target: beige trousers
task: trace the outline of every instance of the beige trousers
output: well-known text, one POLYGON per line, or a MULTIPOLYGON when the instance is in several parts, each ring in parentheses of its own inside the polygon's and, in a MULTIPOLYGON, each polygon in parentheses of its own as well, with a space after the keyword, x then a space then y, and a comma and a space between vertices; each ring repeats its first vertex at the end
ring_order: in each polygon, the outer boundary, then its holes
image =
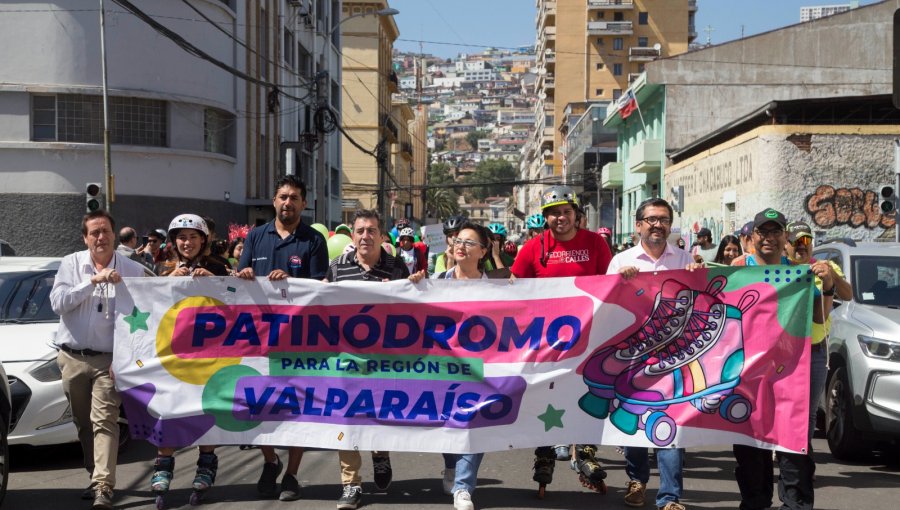
POLYGON ((83 451, 85 468, 92 474, 92 486, 107 485, 111 490, 115 485, 115 477, 119 440, 119 428, 118 424, 120 397, 109 374, 112 354, 92 356, 79 356, 60 351, 57 360, 62 376, 63 388, 71 407, 74 422, 83 451))
MULTIPOLYGON (((361 485, 361 477, 360 472, 362 464, 361 455, 358 450, 338 450, 341 470, 342 485, 361 485)), ((372 451, 372 457, 388 457, 390 452, 382 451, 380 452, 372 451)))

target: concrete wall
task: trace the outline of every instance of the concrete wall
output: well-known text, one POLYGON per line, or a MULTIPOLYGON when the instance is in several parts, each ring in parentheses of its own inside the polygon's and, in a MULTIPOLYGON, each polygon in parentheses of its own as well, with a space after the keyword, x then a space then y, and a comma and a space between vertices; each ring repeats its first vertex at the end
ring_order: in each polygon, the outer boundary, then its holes
POLYGON ((679 149, 696 139, 775 100, 882 94, 891 93, 892 43, 892 19, 894 11, 900 8, 900 0, 889 1, 859 8, 834 16, 792 26, 650 63, 646 65, 648 83, 666 84, 667 93, 667 150, 679 149))
POLYGON ((667 187, 680 185, 685 187, 685 211, 675 223, 689 243, 694 238, 689 233, 704 227, 711 229, 715 239, 735 231, 765 207, 773 207, 785 214, 790 221, 803 220, 827 238, 844 237, 867 241, 884 236, 893 237, 895 219, 881 214, 878 204, 878 190, 881 185, 894 183, 892 141, 900 132, 900 126, 785 126, 760 127, 667 169, 665 177, 667 187), (807 152, 804 148, 807 137, 812 144, 807 152))

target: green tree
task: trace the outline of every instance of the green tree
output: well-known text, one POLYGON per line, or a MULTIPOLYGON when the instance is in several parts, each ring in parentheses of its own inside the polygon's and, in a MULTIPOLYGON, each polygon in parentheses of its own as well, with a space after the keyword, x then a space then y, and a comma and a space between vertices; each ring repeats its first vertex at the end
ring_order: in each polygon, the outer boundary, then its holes
POLYGON ((507 196, 511 195, 514 185, 511 183, 518 178, 518 171, 510 162, 502 159, 482 161, 478 164, 475 171, 466 179, 466 184, 474 185, 468 189, 472 196, 479 201, 491 196, 507 196))
POLYGON ((443 187, 455 182, 450 171, 450 165, 446 163, 432 163, 429 168, 427 173, 426 208, 432 212, 432 214, 438 218, 445 218, 457 213, 459 209, 458 204, 459 195, 453 188, 443 187))
POLYGON ((477 149, 478 145, 478 140, 483 139, 488 137, 488 132, 480 130, 470 131, 466 136, 466 140, 469 145, 473 151, 477 149))

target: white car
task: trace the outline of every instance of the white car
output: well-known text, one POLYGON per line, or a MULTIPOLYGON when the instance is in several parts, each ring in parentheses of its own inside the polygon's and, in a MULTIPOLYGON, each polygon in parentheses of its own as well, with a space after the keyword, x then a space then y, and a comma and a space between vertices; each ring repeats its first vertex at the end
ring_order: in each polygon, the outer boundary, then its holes
POLYGON ((0 342, 4 343, 0 351, 0 359, 5 369, 11 393, 12 411, 9 439, 9 445, 43 446, 77 441, 77 435, 68 403, 62 388, 61 374, 56 362, 57 351, 53 344, 60 319, 51 309, 49 296, 61 258, 1 257, 0 262, 0 342))
POLYGON ((7 440, 9 431, 9 424, 11 416, 10 392, 5 373, 2 363, 0 363, 0 506, 4 500, 7 488, 9 469, 9 449, 7 440))

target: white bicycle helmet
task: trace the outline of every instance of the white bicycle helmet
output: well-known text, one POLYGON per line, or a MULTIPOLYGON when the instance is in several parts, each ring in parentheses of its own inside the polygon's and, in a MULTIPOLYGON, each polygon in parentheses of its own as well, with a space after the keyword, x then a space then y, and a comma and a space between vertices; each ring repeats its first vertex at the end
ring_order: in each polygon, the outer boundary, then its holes
POLYGON ((209 229, 204 219, 197 215, 193 214, 182 214, 175 217, 170 223, 168 230, 168 234, 169 238, 172 238, 173 234, 179 230, 184 229, 193 229, 202 233, 207 239, 209 235, 209 229))
POLYGON ((415 238, 415 234, 413 229, 410 227, 405 227, 399 231, 398 239, 401 238, 406 237, 415 238))

